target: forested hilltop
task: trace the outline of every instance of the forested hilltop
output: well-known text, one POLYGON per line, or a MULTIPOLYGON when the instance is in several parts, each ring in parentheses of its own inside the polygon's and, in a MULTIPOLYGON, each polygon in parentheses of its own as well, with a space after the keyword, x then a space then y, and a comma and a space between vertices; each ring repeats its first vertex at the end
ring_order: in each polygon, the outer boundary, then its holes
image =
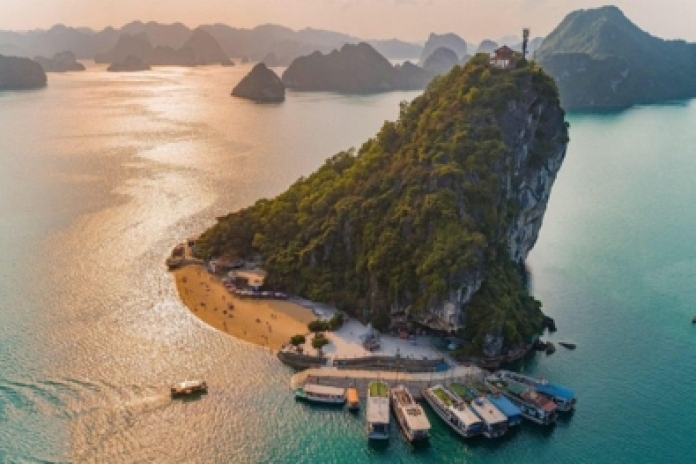
POLYGON ((458 66, 445 76, 435 78, 424 93, 410 103, 402 102, 399 120, 385 123, 380 131, 357 151, 339 152, 308 178, 301 178, 281 195, 223 217, 200 237, 195 250, 203 258, 226 254, 244 258, 260 255, 265 259, 268 287, 335 304, 341 309, 386 329, 394 312, 407 312, 412 320, 431 321, 435 318, 451 330, 463 329, 476 348, 492 355, 521 344, 541 327, 541 304, 528 294, 519 270, 536 240, 552 184, 563 159, 569 137, 554 81, 537 66, 522 60, 512 69, 491 68, 488 55, 478 55, 462 68, 458 66))
POLYGON ((696 45, 679 40, 664 40, 653 36, 633 24, 617 7, 607 6, 601 8, 575 11, 568 15, 546 39, 536 53, 537 60, 558 82, 562 104, 566 109, 621 108, 640 103, 651 103, 696 97, 696 45))

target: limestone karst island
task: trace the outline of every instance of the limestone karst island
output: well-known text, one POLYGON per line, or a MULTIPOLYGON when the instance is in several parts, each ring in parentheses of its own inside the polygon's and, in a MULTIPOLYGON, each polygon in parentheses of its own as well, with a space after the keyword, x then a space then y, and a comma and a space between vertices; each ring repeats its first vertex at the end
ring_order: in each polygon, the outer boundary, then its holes
MULTIPOLYGON (((433 331, 457 337, 460 342, 453 358, 490 360, 515 359, 528 351, 545 325, 541 305, 528 291, 524 263, 537 238, 554 180, 561 166, 570 137, 554 82, 540 67, 504 46, 494 54, 479 54, 462 66, 432 81, 423 94, 410 103, 402 103, 398 121, 385 123, 380 131, 356 151, 336 153, 315 173, 294 183, 286 192, 219 219, 216 225, 203 233, 189 252, 224 277, 236 278, 243 288, 271 295, 280 292, 333 306, 340 313, 382 332, 404 331, 410 333, 433 331), (254 263, 262 277, 255 285, 239 268, 249 263, 254 263)), ((232 292, 228 301, 238 299, 232 292)), ((184 249, 177 249, 182 260, 184 249)))
POLYGON ((695 463, 692 364, 696 353, 696 241, 687 239, 696 227, 696 162, 696 2, 623 0, 599 8, 594 1, 368 0, 200 0, 97 2, 92 0, 0 1, 0 458, 0 462, 384 464, 695 463))

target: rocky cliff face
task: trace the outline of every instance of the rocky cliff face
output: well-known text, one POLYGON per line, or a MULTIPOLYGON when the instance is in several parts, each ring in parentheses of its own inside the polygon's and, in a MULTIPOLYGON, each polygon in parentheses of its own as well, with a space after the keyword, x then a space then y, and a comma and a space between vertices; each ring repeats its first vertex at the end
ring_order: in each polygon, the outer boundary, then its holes
MULTIPOLYGON (((553 99, 544 98, 524 85, 520 99, 508 101, 506 110, 498 115, 497 122, 501 130, 506 149, 496 161, 494 170, 499 180, 498 196, 495 201, 499 205, 507 203, 512 205, 510 217, 500 223, 497 234, 508 245, 510 261, 523 265, 536 242, 540 231, 552 188, 565 156, 569 139, 567 125, 564 120, 564 112, 553 99)), ((430 312, 438 316, 445 327, 458 328, 466 319, 466 307, 480 288, 487 276, 484 259, 476 270, 457 273, 450 283, 450 291, 446 299, 430 308, 430 312)), ((459 209, 467 209, 466 201, 462 198, 458 203, 459 209)), ((499 354, 495 351, 487 354, 494 356, 499 354)), ((502 342, 497 349, 502 348, 502 342)))

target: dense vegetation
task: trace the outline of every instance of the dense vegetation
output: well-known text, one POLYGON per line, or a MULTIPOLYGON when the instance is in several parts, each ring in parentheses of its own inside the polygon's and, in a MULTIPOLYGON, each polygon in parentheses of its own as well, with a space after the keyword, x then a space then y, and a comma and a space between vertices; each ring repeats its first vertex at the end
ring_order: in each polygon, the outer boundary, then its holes
MULTIPOLYGON (((383 329, 387 325, 392 308, 409 308, 412 317, 440 303, 461 286, 463 275, 480 273, 486 278, 466 310, 467 332, 479 347, 486 333, 493 331, 504 334, 507 343, 516 344, 536 332, 541 322, 540 303, 529 296, 507 248, 507 235, 518 208, 517 200, 509 196, 505 186, 515 161, 498 122, 518 100, 533 101, 536 117, 551 106, 563 120, 553 80, 534 64, 522 62, 513 70, 490 69, 487 56, 479 54, 464 67, 456 67, 447 75, 435 78, 423 95, 409 104, 403 101, 398 122, 385 122, 378 134, 359 149, 338 153, 313 174, 294 183, 288 190, 272 200, 263 199, 250 207, 217 219, 219 223, 204 233, 195 248, 200 256, 206 258, 227 253, 241 258, 264 257, 269 287, 290 291, 318 301, 333 302, 340 308, 383 329)), ((550 155, 549 142, 540 131, 525 169, 538 169, 550 155)), ((520 119, 528 121, 526 111, 520 119)))
POLYGON ((638 103, 656 102, 673 99, 690 98, 696 96, 696 44, 689 44, 680 40, 667 41, 650 35, 636 26, 617 7, 610 6, 596 9, 576 11, 568 15, 554 31, 546 38, 536 54, 538 61, 557 80, 564 108, 623 107, 638 103))

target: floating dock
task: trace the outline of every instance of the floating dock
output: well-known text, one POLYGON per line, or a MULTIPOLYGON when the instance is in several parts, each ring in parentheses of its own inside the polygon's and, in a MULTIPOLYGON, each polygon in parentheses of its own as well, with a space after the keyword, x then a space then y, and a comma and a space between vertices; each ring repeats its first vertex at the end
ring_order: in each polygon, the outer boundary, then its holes
POLYGON ((358 370, 349 370, 330 368, 312 368, 294 374, 290 380, 290 385, 293 390, 302 386, 308 382, 323 385, 342 388, 355 387, 361 397, 366 396, 368 385, 370 381, 383 381, 392 386, 403 383, 417 400, 422 398, 422 391, 425 387, 454 382, 480 381, 490 373, 476 366, 459 366, 442 372, 414 373, 380 371, 358 370))

